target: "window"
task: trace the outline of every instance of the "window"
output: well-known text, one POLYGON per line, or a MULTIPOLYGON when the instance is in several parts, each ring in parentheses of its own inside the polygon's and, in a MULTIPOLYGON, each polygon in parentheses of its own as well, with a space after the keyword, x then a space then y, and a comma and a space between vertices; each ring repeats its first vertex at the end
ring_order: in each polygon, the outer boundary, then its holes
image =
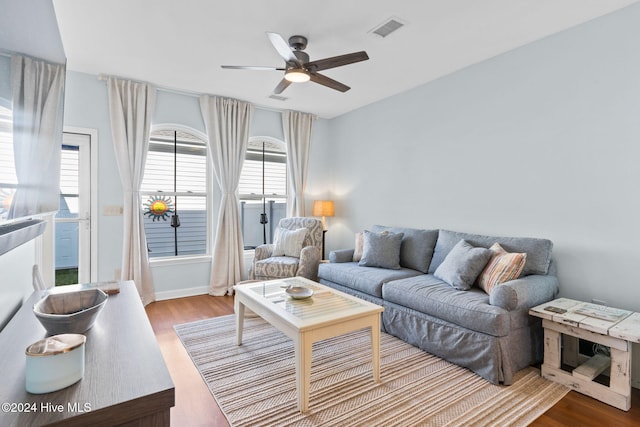
POLYGON ((9 212, 13 196, 17 186, 17 179, 14 164, 13 142, 12 117, 12 110, 0 105, 0 220, 8 219, 9 212))
POLYGON ((243 236, 245 249, 252 249, 265 242, 272 243, 274 230, 280 219, 286 216, 286 181, 287 177, 286 168, 286 151, 284 142, 269 137, 252 137, 250 139, 239 185, 239 190, 241 205, 241 213, 243 236), (266 214, 267 223, 263 225, 262 214, 266 214))
POLYGON ((208 246, 208 215, 209 197, 207 189, 208 175, 206 142, 201 138, 191 133, 180 130, 161 130, 152 132, 146 161, 144 177, 141 188, 144 223, 149 254, 150 258, 206 254, 208 246))

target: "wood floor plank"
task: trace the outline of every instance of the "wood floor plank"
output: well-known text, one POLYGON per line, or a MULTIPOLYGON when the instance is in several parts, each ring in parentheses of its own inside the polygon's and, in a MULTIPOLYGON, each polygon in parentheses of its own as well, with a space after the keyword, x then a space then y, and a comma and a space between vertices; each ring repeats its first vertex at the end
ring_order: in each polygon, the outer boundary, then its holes
POLYGON ((233 297, 229 296, 221 297, 215 297, 205 295, 150 303, 146 308, 148 315, 175 386, 176 394, 176 405, 171 410, 171 424, 177 426, 218 426, 223 427, 229 425, 227 421, 173 329, 174 325, 233 313, 233 297))
MULTIPOLYGON (((155 302, 148 305, 146 311, 155 333, 176 389, 176 406, 171 409, 171 424, 177 426, 205 426, 224 427, 229 425, 213 397, 189 357, 173 329, 174 325, 233 313, 233 296, 217 297, 202 295, 193 297, 155 302)), ((640 390, 633 388, 631 410, 626 412, 612 407, 582 394, 572 391, 552 408, 533 422, 530 426, 541 427, 573 427, 578 425, 583 427, 618 426, 640 427, 640 390)))

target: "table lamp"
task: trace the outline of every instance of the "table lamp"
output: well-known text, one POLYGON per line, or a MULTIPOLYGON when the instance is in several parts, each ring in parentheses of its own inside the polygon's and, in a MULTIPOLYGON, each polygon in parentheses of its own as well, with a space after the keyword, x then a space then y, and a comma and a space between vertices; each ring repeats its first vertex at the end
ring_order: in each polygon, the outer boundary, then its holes
POLYGON ((315 200, 313 205, 312 212, 312 216, 317 216, 322 217, 323 236, 322 239, 322 259, 325 259, 325 249, 324 251, 325 243, 325 234, 327 230, 326 225, 325 217, 334 217, 334 202, 330 200, 315 200))

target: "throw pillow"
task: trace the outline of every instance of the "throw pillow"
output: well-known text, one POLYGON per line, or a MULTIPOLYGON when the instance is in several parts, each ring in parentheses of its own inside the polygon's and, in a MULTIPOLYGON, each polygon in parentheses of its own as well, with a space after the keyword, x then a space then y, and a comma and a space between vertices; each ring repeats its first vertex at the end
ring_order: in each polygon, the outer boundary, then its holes
POLYGON ((447 255, 443 261, 434 272, 434 276, 448 283, 455 288, 461 290, 469 290, 492 256, 493 252, 489 249, 473 246, 464 240, 460 240, 447 255))
POLYGON ((282 228, 279 228, 276 234, 276 242, 275 240, 272 256, 286 256, 299 258, 302 248, 303 242, 307 234, 308 230, 307 228, 301 228, 294 230, 290 230, 282 228))
POLYGON ((523 271, 527 256, 527 253, 508 253, 499 243, 494 243, 490 249, 493 253, 492 257, 478 278, 478 286, 488 294, 490 294, 493 288, 505 282, 512 280, 517 279, 523 271))
POLYGON ((363 242, 364 244, 363 232, 359 232, 355 234, 355 247, 353 257, 353 262, 358 262, 361 260, 363 251, 363 242))
POLYGON ((391 269, 401 269, 399 262, 401 242, 404 234, 387 232, 376 233, 366 230, 363 233, 363 252, 362 257, 359 263, 360 266, 377 267, 391 269))

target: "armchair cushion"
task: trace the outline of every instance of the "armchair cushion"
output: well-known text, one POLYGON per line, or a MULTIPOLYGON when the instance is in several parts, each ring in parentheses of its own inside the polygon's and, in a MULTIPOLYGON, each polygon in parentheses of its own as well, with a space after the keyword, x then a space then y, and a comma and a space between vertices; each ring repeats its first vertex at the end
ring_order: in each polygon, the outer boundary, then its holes
POLYGON ((287 277, 302 276, 312 280, 317 280, 317 272, 321 257, 322 237, 322 224, 320 220, 315 218, 292 217, 281 219, 276 230, 275 244, 259 245, 255 250, 255 254, 249 277, 256 280, 264 280, 279 279, 287 277))
POLYGON ((269 257, 268 259, 255 262, 254 267, 254 276, 259 279, 274 278, 272 279, 291 277, 295 276, 298 270, 299 264, 299 260, 298 258, 283 256, 269 257))
POLYGON ((264 244, 257 247, 256 246, 254 257, 254 261, 259 261, 268 258, 272 256, 273 250, 273 244, 264 244))
POLYGON ((276 235, 276 242, 275 240, 272 256, 285 256, 297 258, 300 258, 300 253, 303 247, 303 242, 306 237, 308 232, 308 228, 301 228, 294 230, 290 230, 283 228, 278 228, 276 235))

